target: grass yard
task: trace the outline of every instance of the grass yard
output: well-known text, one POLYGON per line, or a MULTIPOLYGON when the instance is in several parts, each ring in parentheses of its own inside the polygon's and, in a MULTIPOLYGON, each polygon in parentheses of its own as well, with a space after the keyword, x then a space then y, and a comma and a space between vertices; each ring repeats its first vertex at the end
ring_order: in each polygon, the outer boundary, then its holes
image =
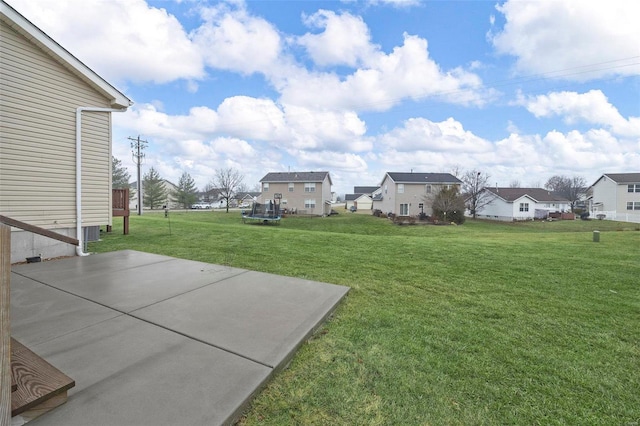
POLYGON ((405 425, 640 425, 640 225, 606 221, 582 221, 503 223, 468 221, 462 226, 397 226, 385 219, 348 213, 326 218, 284 218, 279 226, 242 224, 239 212, 187 212, 132 216, 129 236, 122 236, 122 220, 114 219, 114 233, 102 234, 103 241, 90 244, 89 251, 98 252, 131 249, 350 286, 351 291, 328 323, 297 353, 289 368, 279 374, 256 399, 240 424, 405 425), (592 242, 592 230, 601 230, 599 243, 592 242))

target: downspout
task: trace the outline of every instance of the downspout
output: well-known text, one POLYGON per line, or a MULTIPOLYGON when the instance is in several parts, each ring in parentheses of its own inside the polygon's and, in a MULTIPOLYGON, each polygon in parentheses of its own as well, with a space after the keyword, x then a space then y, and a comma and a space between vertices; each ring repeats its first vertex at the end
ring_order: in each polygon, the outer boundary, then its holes
POLYGON ((82 193, 82 158, 81 145, 82 123, 82 111, 99 112, 122 112, 126 111, 126 108, 122 109, 91 107, 78 107, 76 110, 76 239, 80 242, 76 248, 76 254, 79 256, 87 256, 90 254, 83 252, 84 240, 83 242, 82 223, 82 203, 81 199, 82 193))

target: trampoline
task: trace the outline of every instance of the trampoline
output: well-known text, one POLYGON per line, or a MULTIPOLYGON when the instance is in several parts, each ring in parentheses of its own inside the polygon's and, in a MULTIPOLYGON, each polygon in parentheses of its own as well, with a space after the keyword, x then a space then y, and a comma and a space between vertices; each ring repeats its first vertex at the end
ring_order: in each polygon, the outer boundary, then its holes
POLYGON ((242 211, 242 215, 243 223, 259 221, 264 224, 275 223, 273 224, 278 224, 281 218, 280 204, 270 200, 266 203, 262 204, 254 202, 250 211, 242 211))

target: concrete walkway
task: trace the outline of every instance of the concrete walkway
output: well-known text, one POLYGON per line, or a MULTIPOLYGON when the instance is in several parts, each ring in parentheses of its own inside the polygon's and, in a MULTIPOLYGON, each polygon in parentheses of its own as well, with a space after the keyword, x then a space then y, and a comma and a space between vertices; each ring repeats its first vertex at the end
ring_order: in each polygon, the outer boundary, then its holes
POLYGON ((127 250, 96 255, 13 266, 11 280, 11 326, 12 336, 76 381, 76 386, 70 390, 67 403, 33 421, 28 425, 105 425, 220 425, 234 422, 265 383, 289 362, 296 350, 331 313, 348 291, 346 287, 127 250))

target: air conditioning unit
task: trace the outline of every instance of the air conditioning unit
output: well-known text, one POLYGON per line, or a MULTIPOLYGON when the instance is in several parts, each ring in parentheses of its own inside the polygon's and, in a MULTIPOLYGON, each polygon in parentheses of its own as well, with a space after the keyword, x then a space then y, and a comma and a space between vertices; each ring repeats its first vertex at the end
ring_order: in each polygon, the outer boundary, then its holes
POLYGON ((100 226, 89 226, 83 228, 84 236, 85 237, 84 241, 86 242, 99 241, 100 237, 100 226))

